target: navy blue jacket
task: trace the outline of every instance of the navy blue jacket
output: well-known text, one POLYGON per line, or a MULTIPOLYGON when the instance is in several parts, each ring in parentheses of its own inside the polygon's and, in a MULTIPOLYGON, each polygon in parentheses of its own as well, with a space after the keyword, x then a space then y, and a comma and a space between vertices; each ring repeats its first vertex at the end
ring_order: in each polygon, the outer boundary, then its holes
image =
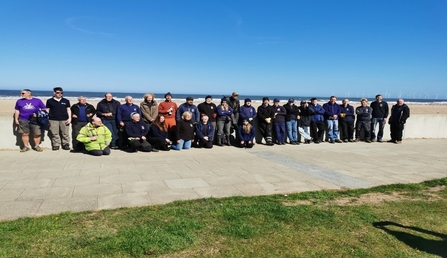
POLYGON ((117 110, 117 121, 120 122, 129 122, 132 120, 130 115, 135 112, 141 115, 140 107, 134 104, 131 105, 123 104, 119 106, 117 110))
POLYGON ((149 132, 149 136, 152 137, 166 139, 168 138, 168 132, 160 129, 156 124, 152 123, 149 132))
POLYGON ((194 122, 192 123, 199 123, 200 121, 200 114, 197 107, 193 104, 194 105, 189 105, 186 103, 184 103, 180 105, 177 110, 176 117, 177 120, 180 120, 183 113, 187 111, 191 112, 192 114, 192 118, 190 119, 194 122))
POLYGON ((147 135, 149 131, 149 129, 148 125, 141 120, 140 121, 136 123, 132 122, 126 123, 125 130, 126 128, 126 132, 130 138, 131 137, 136 138, 136 137, 140 138, 147 135))
POLYGON ((344 113, 345 115, 345 117, 343 119, 340 115, 339 120, 342 121, 349 122, 353 122, 355 119, 354 107, 348 104, 345 108, 343 105, 340 105, 340 114, 344 113))
POLYGON ((325 111, 321 105, 317 104, 315 106, 311 104, 308 106, 311 107, 314 111, 314 112, 311 118, 311 121, 314 122, 324 121, 324 117, 325 111))
POLYGON ((387 102, 383 101, 382 102, 374 101, 373 101, 370 106, 373 109, 372 114, 372 118, 387 118, 389 113, 389 108, 387 102))
POLYGON ((196 136, 200 139, 201 139, 205 136, 209 136, 208 137, 210 141, 213 139, 214 133, 214 129, 211 123, 204 124, 201 122, 197 124, 196 125, 196 136), (206 130, 208 133, 205 135, 206 130))
POLYGON ((324 108, 325 112, 324 116, 326 120, 333 119, 330 117, 334 117, 332 116, 337 115, 337 118, 334 120, 337 120, 340 113, 340 108, 339 104, 336 103, 332 104, 330 102, 323 104, 323 110, 324 108))
POLYGON ((372 112, 372 108, 367 106, 366 107, 360 106, 356 108, 357 120, 360 121, 370 121, 372 112))
POLYGON ((253 142, 255 135, 255 130, 254 126, 252 126, 249 133, 245 132, 242 127, 244 126, 240 125, 238 127, 238 133, 240 141, 248 142, 249 141, 253 142))
POLYGON ((252 106, 248 106, 244 105, 240 107, 240 121, 243 121, 245 119, 249 120, 249 118, 253 118, 252 119, 256 118, 257 114, 256 109, 252 106))
POLYGON ((217 107, 217 120, 220 121, 224 121, 233 114, 233 109, 230 107, 229 106, 227 111, 222 110, 222 106, 220 105, 218 106, 217 107))

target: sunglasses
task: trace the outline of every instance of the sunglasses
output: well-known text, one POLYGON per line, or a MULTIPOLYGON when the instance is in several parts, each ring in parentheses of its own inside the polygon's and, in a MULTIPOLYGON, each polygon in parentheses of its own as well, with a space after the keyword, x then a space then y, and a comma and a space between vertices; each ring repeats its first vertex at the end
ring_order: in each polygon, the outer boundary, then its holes
POLYGON ((23 95, 27 94, 24 92, 19 93, 22 95, 23 95))

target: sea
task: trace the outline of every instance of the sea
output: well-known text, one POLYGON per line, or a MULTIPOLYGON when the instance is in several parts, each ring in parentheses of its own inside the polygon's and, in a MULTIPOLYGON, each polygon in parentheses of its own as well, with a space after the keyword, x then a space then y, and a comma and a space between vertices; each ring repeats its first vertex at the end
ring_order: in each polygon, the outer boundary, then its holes
MULTIPOLYGON (((291 97, 298 103, 303 100, 309 102, 311 98, 316 97, 320 103, 324 103, 329 100, 329 96, 297 96, 292 94, 288 96, 280 95, 240 95, 239 98, 242 101, 247 98, 251 99, 253 103, 262 103, 262 98, 267 97, 272 101, 275 99, 279 99, 282 103, 286 103, 291 97)), ((96 102, 104 98, 105 92, 82 91, 64 91, 64 97, 72 101, 77 101, 78 96, 83 96, 87 98, 87 101, 96 102)), ((208 94, 207 93, 201 94, 184 94, 172 92, 172 100, 176 102, 183 102, 188 97, 192 97, 195 103, 203 102, 208 94)), ((410 98, 403 98, 407 104, 443 104, 447 105, 447 99, 410 98)), ((124 102, 124 98, 129 95, 132 96, 135 102, 141 101, 145 93, 139 92, 110 92, 113 94, 114 98, 121 102, 124 102)), ((20 98, 20 90, 0 90, 0 99, 16 99, 20 98)), ((45 100, 53 96, 53 91, 45 91, 33 90, 33 96, 45 100)), ((337 96, 338 100, 336 101, 341 103, 341 100, 345 98, 349 98, 351 103, 359 103, 362 96, 358 97, 348 96, 337 96)), ((227 93, 219 94, 211 94, 213 98, 214 102, 219 102, 220 99, 225 96, 231 96, 231 92, 227 93)), ((159 102, 164 100, 164 93, 155 93, 155 99, 159 102)), ((397 98, 385 98, 384 96, 383 100, 393 104, 397 98)), ((366 96, 370 102, 374 100, 374 96, 366 96)))

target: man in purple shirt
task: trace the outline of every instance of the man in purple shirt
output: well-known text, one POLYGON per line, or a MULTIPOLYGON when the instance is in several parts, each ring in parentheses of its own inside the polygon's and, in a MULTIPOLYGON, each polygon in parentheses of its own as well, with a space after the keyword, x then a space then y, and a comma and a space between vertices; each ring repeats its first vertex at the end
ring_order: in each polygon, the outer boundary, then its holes
POLYGON ((40 99, 32 97, 32 92, 28 89, 23 89, 21 92, 21 99, 17 100, 15 107, 14 119, 15 123, 18 127, 18 132, 23 135, 21 137, 23 144, 23 146, 20 151, 23 152, 29 151, 31 148, 29 144, 29 138, 30 132, 33 136, 34 142, 34 149, 39 152, 43 151, 40 146, 41 138, 41 130, 39 125, 30 123, 30 119, 35 119, 37 110, 38 111, 41 109, 45 110, 45 105, 40 99))

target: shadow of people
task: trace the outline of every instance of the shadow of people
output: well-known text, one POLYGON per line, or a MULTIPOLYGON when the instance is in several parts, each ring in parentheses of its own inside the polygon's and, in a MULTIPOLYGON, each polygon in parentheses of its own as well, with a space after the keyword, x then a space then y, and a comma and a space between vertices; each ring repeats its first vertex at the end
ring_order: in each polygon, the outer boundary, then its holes
POLYGON ((394 222, 386 221, 381 222, 374 222, 372 225, 377 228, 381 229, 389 234, 394 236, 400 241, 413 248, 430 254, 437 255, 441 257, 447 257, 447 234, 438 233, 438 232, 431 231, 417 227, 409 226, 405 226, 394 222), (430 236, 430 239, 423 236, 423 234, 430 236), (432 239, 437 238, 439 239, 432 239))

